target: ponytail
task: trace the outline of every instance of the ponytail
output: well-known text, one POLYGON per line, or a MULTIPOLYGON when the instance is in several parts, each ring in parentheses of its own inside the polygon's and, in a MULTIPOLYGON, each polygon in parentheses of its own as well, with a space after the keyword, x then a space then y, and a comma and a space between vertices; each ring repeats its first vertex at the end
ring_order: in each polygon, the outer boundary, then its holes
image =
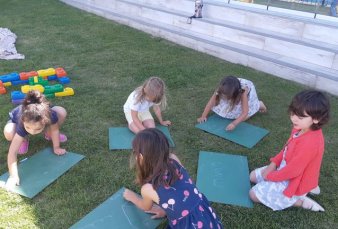
POLYGON ((22 110, 21 121, 24 122, 40 122, 45 125, 51 124, 50 111, 49 103, 46 99, 44 95, 40 92, 36 90, 33 90, 28 92, 23 102, 22 106, 22 110))

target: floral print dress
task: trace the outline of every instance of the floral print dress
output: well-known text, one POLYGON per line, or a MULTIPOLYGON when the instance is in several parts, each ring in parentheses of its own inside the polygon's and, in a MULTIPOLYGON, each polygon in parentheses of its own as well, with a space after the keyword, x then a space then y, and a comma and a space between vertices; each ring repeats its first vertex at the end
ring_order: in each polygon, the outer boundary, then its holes
MULTIPOLYGON (((199 192, 195 185, 192 181, 187 172, 176 160, 170 160, 175 165, 177 174, 179 175, 179 179, 171 186, 161 186, 156 190, 160 200, 159 205, 166 213, 169 223, 168 228, 177 228, 181 229, 190 228, 194 229, 207 228, 212 228, 219 229, 223 227, 216 214, 210 206, 209 202, 203 194, 199 192)), ((167 179, 171 176, 169 174, 162 179, 167 179)))

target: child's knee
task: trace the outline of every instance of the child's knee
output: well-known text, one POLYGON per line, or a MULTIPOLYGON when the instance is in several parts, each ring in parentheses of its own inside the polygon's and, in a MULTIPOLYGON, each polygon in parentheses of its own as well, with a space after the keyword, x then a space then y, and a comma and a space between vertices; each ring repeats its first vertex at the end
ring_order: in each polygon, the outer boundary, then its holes
POLYGON ((257 183, 256 174, 256 173, 254 169, 250 174, 250 181, 253 183, 257 183))
POLYGON ((16 124, 12 123, 7 123, 4 128, 4 135, 7 140, 10 141, 12 140, 15 134, 15 130, 16 124))
POLYGON ((250 189, 249 194, 250 199, 255 202, 259 202, 258 198, 256 196, 254 191, 252 190, 254 189, 250 189))
POLYGON ((65 120, 65 119, 67 116, 67 112, 65 108, 58 106, 56 106, 51 109, 54 110, 57 114, 59 119, 64 120, 65 120))

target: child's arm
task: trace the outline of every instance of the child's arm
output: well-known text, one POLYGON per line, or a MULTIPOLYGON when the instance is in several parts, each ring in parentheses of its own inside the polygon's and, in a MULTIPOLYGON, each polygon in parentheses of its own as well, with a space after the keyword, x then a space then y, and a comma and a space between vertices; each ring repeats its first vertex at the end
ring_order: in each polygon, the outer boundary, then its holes
POLYGON ((215 92, 209 100, 201 116, 197 120, 199 123, 207 121, 207 117, 212 108, 215 106, 216 98, 216 94, 215 92))
POLYGON ((229 124, 226 128, 227 131, 230 131, 235 129, 238 124, 244 121, 248 118, 249 107, 248 102, 248 88, 245 88, 244 91, 241 96, 241 104, 242 112, 239 117, 229 124))
POLYGON ((156 204, 153 204, 152 208, 149 210, 144 212, 151 214, 153 214, 153 217, 152 215, 151 219, 155 219, 162 218, 166 216, 166 212, 160 207, 156 204))
POLYGON ((161 111, 160 106, 155 104, 154 106, 153 104, 153 109, 155 113, 155 114, 159 121, 161 125, 166 126, 172 125, 170 124, 172 123, 168 120, 163 121, 161 111))
POLYGON ((61 148, 60 147, 59 131, 59 127, 57 123, 50 125, 50 135, 52 140, 54 153, 58 155, 62 155, 66 153, 66 150, 61 148))
POLYGON ((131 108, 131 114, 133 122, 139 130, 144 130, 145 128, 140 120, 139 121, 138 115, 138 111, 132 110, 131 108))
POLYGON ((24 140, 24 138, 17 134, 15 134, 12 140, 9 148, 7 160, 8 164, 9 174, 9 180, 11 179, 14 184, 16 185, 20 185, 20 180, 18 172, 17 161, 17 153, 20 147, 24 140))
POLYGON ((262 172, 262 176, 265 181, 267 175, 271 172, 276 170, 277 168, 276 164, 273 162, 271 162, 262 172))
POLYGON ((141 196, 143 197, 140 197, 134 192, 126 188, 123 194, 123 195, 126 200, 131 202, 144 211, 147 211, 151 209, 153 204, 153 202, 159 203, 159 198, 155 190, 153 189, 151 184, 146 184, 142 186, 141 191, 141 196))

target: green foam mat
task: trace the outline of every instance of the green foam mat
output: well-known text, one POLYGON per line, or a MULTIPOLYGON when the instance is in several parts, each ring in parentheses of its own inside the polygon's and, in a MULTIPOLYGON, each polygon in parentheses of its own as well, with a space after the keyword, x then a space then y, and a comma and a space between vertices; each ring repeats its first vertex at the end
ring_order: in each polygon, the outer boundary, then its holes
POLYGON ((255 145, 264 137, 270 132, 265 129, 243 122, 236 126, 236 128, 232 131, 225 131, 226 126, 234 120, 223 118, 217 115, 211 115, 206 122, 202 123, 196 125, 196 127, 207 132, 236 143, 251 149, 255 145))
POLYGON ((247 157, 238 155, 201 151, 200 150, 198 165, 197 186, 201 192, 205 194, 209 201, 227 204, 242 206, 252 208, 253 204, 249 197, 250 184, 247 157))
POLYGON ((89 228, 96 229, 98 228, 103 229, 107 228, 108 229, 112 228, 127 229, 133 228, 134 229, 154 229, 161 223, 162 219, 151 219, 151 215, 146 213, 138 208, 130 202, 126 201, 123 197, 123 193, 126 188, 122 188, 113 195, 75 224, 70 229, 80 229, 89 228))
MULTIPOLYGON (((109 149, 111 150, 128 149, 132 149, 132 142, 135 136, 135 134, 128 129, 130 128, 124 127, 113 127, 109 128, 109 149)), ((164 133, 168 140, 170 145, 170 147, 175 147, 175 145, 172 138, 171 137, 168 127, 159 125, 155 127, 160 130, 164 133)))
MULTIPOLYGON (((20 186, 16 186, 8 190, 30 198, 32 198, 40 192, 46 187, 53 182, 59 177, 84 158, 84 156, 76 153, 68 152, 65 155, 59 156, 53 153, 51 148, 47 148, 42 150, 18 164, 18 170, 20 178, 20 186)), ((0 177, 0 182, 3 187, 9 176, 9 173, 7 172, 0 177)))

